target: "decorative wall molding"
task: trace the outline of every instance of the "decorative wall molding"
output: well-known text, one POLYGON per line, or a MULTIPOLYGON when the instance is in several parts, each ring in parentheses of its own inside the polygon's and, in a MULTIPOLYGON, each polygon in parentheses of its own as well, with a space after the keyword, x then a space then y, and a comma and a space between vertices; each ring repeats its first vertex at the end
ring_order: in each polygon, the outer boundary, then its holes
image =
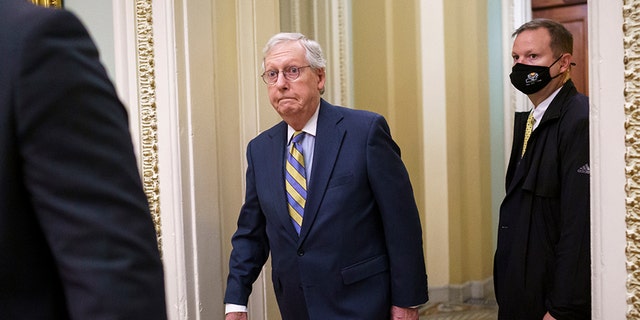
POLYGON ((626 153, 625 157, 626 165, 626 218, 627 230, 626 234, 627 242, 626 250, 627 264, 627 288, 628 294, 627 302, 628 306, 627 319, 640 319, 640 313, 640 45, 638 41, 640 34, 640 16, 636 13, 640 12, 640 0, 625 0, 623 6, 623 27, 625 82, 624 92, 625 102, 625 127, 626 133, 625 137, 626 153))
POLYGON ((31 2, 37 5, 47 7, 54 7, 61 8, 63 5, 62 0, 31 0, 31 2))
POLYGON ((481 300, 490 299, 494 296, 493 277, 478 281, 469 281, 460 285, 453 284, 444 286, 432 287, 429 288, 429 303, 433 304, 441 302, 444 303, 463 303, 472 300, 481 300))
POLYGON ((139 119, 141 159, 143 187, 148 199, 151 213, 158 239, 158 246, 162 249, 162 241, 160 207, 160 196, 158 168, 158 137, 154 59, 154 51, 152 9, 152 0, 136 0, 135 5, 136 56, 139 119))
MULTIPOLYGON (((502 66, 505 73, 510 71, 513 65, 510 53, 512 49, 513 39, 512 34, 515 29, 527 21, 531 20, 531 5, 529 0, 501 0, 503 16, 502 17, 502 46, 504 54, 504 58, 502 66)), ((504 159, 505 163, 509 162, 510 151, 512 146, 514 113, 528 110, 532 108, 531 103, 527 96, 521 93, 514 88, 509 81, 505 81, 503 87, 504 119, 503 125, 504 131, 504 159)))
POLYGON ((353 95, 353 69, 352 56, 351 13, 350 1, 338 0, 332 0, 331 5, 330 15, 332 22, 328 25, 335 26, 329 35, 332 40, 331 46, 333 51, 331 55, 335 61, 332 66, 337 75, 332 78, 332 88, 334 92, 333 101, 344 106, 354 106, 353 95))
POLYGON ((324 54, 327 60, 327 74, 326 91, 323 97, 332 103, 349 107, 353 107, 353 78, 351 16, 351 0, 315 0, 307 2, 303 2, 292 0, 280 0, 281 11, 280 24, 283 32, 301 32, 310 38, 319 42, 324 50, 324 54))

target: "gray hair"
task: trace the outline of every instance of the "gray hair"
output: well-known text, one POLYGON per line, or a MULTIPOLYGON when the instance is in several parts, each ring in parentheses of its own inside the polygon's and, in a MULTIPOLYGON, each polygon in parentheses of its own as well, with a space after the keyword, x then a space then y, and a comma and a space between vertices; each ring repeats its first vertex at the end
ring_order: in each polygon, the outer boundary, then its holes
POLYGON ((306 58, 310 66, 315 69, 321 69, 326 67, 326 60, 323 55, 321 47, 319 43, 313 40, 309 39, 301 33, 278 33, 270 38, 263 50, 263 58, 262 67, 264 71, 264 57, 266 57, 274 47, 284 42, 293 41, 300 43, 306 52, 306 58))

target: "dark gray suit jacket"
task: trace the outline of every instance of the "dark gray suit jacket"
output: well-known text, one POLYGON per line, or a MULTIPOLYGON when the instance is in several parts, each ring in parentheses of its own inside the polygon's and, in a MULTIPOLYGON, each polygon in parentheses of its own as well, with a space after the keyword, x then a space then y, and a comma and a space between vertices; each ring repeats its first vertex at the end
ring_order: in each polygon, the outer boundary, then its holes
POLYGON ((556 319, 591 319, 590 214, 589 123, 589 105, 587 97, 578 93, 572 81, 567 81, 549 106, 539 125, 528 140, 526 154, 521 158, 527 113, 515 113, 514 140, 506 178, 506 195, 501 205, 497 247, 494 266, 494 280, 496 297, 499 305, 499 319, 541 319, 548 310, 556 319))
POLYGON ((98 52, 82 24, 70 12, 36 7, 24 0, 0 0, 0 319, 166 319, 163 273, 153 226, 137 168, 128 127, 127 115, 98 59, 98 52))

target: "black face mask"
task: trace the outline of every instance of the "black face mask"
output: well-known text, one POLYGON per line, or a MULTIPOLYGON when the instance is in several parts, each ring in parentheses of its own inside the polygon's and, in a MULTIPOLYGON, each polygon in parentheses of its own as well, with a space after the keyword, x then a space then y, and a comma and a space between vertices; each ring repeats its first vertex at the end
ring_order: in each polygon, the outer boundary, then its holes
POLYGON ((561 75, 559 74, 553 77, 550 76, 550 68, 562 58, 562 54, 558 59, 554 61, 549 67, 541 66, 529 65, 518 63, 512 67, 512 72, 510 75, 511 82, 516 89, 528 95, 538 92, 543 88, 553 79, 561 75))

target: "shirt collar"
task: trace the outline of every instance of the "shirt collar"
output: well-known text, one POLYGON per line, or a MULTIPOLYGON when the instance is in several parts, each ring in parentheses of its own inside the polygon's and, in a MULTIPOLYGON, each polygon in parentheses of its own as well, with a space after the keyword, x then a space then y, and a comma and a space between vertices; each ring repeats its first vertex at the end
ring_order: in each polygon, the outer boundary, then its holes
POLYGON ((562 88, 563 87, 561 87, 556 90, 536 107, 531 111, 535 120, 533 130, 537 127, 544 115, 544 114, 550 105, 553 100, 557 95, 562 88))
MULTIPOLYGON (((307 134, 315 137, 316 135, 317 124, 319 111, 320 107, 320 103, 315 112, 305 125, 302 130, 303 132, 307 134)), ((295 131, 289 124, 288 127, 288 133, 287 138, 288 144, 289 144, 295 131)))

